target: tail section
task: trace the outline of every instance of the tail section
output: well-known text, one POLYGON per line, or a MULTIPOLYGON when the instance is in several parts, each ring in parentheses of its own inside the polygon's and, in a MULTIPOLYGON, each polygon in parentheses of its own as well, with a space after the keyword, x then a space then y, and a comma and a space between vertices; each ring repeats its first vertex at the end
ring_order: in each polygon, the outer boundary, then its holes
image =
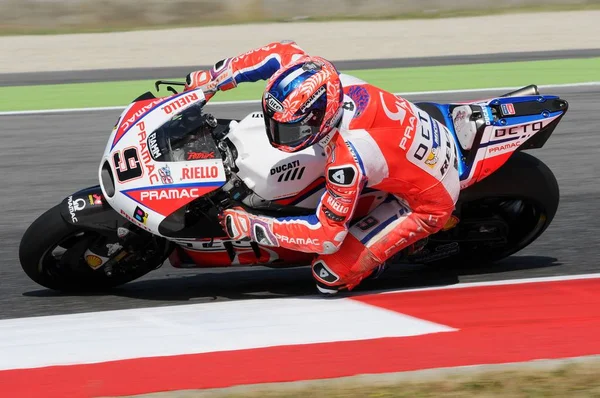
POLYGON ((497 98, 465 104, 448 104, 448 114, 452 115, 451 123, 459 146, 459 156, 462 160, 461 177, 461 188, 465 188, 493 173, 504 164, 515 151, 542 147, 548 139, 568 109, 568 102, 556 96, 539 95, 536 86, 531 85, 497 98))

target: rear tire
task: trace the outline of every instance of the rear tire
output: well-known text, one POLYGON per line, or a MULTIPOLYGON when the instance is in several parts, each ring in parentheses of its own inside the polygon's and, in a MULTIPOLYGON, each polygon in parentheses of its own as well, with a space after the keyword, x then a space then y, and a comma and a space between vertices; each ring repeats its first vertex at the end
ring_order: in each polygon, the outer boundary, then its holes
MULTIPOLYGON (((61 216, 60 204, 47 211, 35 220, 26 231, 21 240, 19 250, 19 256, 21 265, 26 274, 35 282, 47 288, 61 291, 84 292, 106 290, 139 278, 162 264, 168 255, 167 241, 157 243, 162 246, 163 251, 157 259, 128 268, 123 272, 116 272, 109 276, 104 271, 104 266, 95 270, 88 266, 82 255, 94 239, 103 239, 99 233, 81 228, 68 223, 61 216), (53 252, 59 248, 67 248, 60 258, 54 257, 53 252)), ((161 239, 149 234, 149 239, 161 239)), ((112 241, 117 241, 116 235, 112 241)))
MULTIPOLYGON (((476 266, 501 260, 523 249, 540 237, 551 223, 558 209, 560 194, 558 184, 552 171, 540 160, 526 153, 517 152, 497 171, 483 180, 462 191, 457 206, 461 211, 461 220, 456 228, 461 228, 461 223, 476 220, 483 212, 488 211, 508 226, 507 242, 503 245, 494 246, 489 244, 473 242, 460 242, 460 251, 450 257, 425 263, 436 265, 447 265, 451 262, 466 266, 476 266)), ((448 242, 453 230, 441 232, 430 237, 432 242, 427 244, 431 252, 436 251, 433 244, 437 239, 448 242)))

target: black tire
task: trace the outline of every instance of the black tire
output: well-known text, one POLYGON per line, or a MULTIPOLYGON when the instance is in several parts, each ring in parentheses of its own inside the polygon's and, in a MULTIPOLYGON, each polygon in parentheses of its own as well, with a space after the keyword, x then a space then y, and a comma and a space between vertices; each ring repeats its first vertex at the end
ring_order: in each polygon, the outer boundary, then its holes
POLYGON ((84 230, 66 222, 61 215, 60 204, 45 212, 32 223, 22 237, 19 249, 19 256, 21 265, 26 274, 35 282, 50 289, 68 292, 88 292, 106 290, 127 283, 140 277, 161 265, 168 255, 166 248, 160 257, 154 261, 132 267, 125 272, 113 273, 110 277, 105 273, 102 267, 95 271, 86 264, 81 250, 85 251, 83 239, 87 239, 94 234, 99 235, 93 231, 84 230), (73 246, 79 245, 69 260, 67 264, 50 256, 57 246, 67 241, 74 242, 73 246))
POLYGON ((510 229, 509 244, 503 247, 493 248, 461 243, 460 252, 450 257, 428 263, 434 265, 447 265, 451 262, 468 267, 491 263, 505 258, 523 249, 540 237, 551 223, 557 211, 560 198, 559 186, 553 173, 542 161, 524 152, 517 152, 499 169, 494 173, 480 182, 462 191, 459 200, 459 206, 471 205, 476 208, 481 204, 496 200, 500 203, 516 203, 520 206, 523 213, 518 215, 510 229))
POLYGON ((461 192, 460 201, 470 201, 491 196, 502 197, 512 197, 519 196, 531 199, 538 203, 545 209, 548 220, 546 227, 550 224, 557 211, 560 199, 560 192, 558 183, 553 173, 545 163, 533 156, 524 152, 517 152, 499 169, 488 177, 461 192))

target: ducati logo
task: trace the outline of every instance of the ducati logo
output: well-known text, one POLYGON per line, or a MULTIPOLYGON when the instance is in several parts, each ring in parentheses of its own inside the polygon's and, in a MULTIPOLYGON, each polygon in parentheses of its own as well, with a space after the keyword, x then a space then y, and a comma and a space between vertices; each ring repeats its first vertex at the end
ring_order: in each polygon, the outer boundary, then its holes
POLYGON ((321 269, 319 273, 319 276, 322 278, 326 278, 330 275, 325 269, 321 269))

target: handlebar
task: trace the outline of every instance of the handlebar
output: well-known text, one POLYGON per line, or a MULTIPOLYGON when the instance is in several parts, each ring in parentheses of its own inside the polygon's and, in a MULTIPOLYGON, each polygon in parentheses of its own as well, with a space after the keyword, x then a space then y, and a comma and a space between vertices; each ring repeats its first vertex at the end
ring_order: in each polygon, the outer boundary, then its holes
POLYGON ((167 85, 167 91, 168 91, 174 94, 178 94, 178 92, 172 87, 170 86, 186 86, 185 82, 172 81, 164 80, 159 80, 155 82, 155 87, 158 93, 160 90, 160 85, 167 85))

